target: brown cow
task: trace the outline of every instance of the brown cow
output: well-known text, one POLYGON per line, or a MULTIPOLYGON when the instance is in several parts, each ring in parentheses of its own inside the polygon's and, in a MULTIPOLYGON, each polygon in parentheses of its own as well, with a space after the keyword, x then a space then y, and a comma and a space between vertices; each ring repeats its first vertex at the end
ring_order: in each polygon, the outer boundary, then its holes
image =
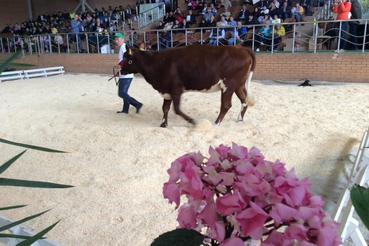
POLYGON ((248 106, 254 106, 254 101, 251 95, 249 87, 256 62, 255 55, 251 49, 242 47, 226 46, 207 46, 193 45, 159 51, 141 51, 131 47, 127 47, 128 52, 125 52, 121 69, 121 74, 138 73, 142 74, 146 81, 154 87, 164 98, 162 109, 164 114, 162 120, 161 127, 166 127, 168 123, 167 118, 171 103, 173 101, 175 113, 181 116, 190 123, 194 124, 194 120, 183 113, 180 109, 180 98, 182 94, 187 91, 193 91, 212 92, 221 90, 221 107, 219 115, 215 122, 218 126, 231 106, 231 101, 234 91, 241 102, 241 110, 237 121, 242 121, 248 106), (244 85, 247 84, 247 91, 244 85))

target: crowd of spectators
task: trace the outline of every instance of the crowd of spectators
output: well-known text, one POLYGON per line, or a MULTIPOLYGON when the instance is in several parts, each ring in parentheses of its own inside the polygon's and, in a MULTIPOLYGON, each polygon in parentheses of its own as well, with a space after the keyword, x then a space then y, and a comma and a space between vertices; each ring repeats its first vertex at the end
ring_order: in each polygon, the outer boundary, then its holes
MULTIPOLYGON (((252 26, 259 24, 266 25, 261 30, 268 30, 258 34, 259 43, 263 44, 263 39, 268 37, 271 24, 280 23, 289 18, 294 18, 299 23, 302 19, 303 14, 310 15, 310 1, 306 0, 298 0, 293 2, 290 0, 262 0, 253 5, 252 0, 244 0, 242 9, 236 8, 232 8, 231 0, 211 0, 211 2, 204 0, 187 0, 187 11, 183 12, 178 8, 173 11, 167 12, 163 19, 155 29, 165 29, 161 34, 160 40, 166 45, 171 38, 171 35, 182 32, 191 27, 202 27, 202 32, 208 32, 210 37, 209 43, 217 45, 219 40, 223 38, 226 31, 230 31, 231 35, 229 38, 234 44, 243 39, 248 29, 252 26), (213 31, 213 27, 218 27, 219 31, 213 31), (237 9, 237 13, 233 12, 237 9)), ((125 9, 121 6, 113 8, 110 6, 106 9, 97 9, 93 12, 88 11, 84 12, 80 11, 77 13, 65 11, 41 14, 36 20, 29 19, 19 24, 5 26, 1 33, 10 33, 16 37, 44 34, 52 35, 55 42, 62 44, 63 40, 58 40, 58 33, 70 33, 85 32, 98 34, 102 35, 108 32, 116 32, 125 20, 129 22, 134 15, 134 9, 128 4, 125 9), (75 15, 79 15, 81 24, 76 27, 72 30, 71 23, 75 15)), ((133 33, 127 41, 133 44, 138 40, 138 33, 133 33)), ((136 2, 138 5, 145 2, 140 0, 136 2)), ((277 29, 281 29, 280 25, 277 29)))
POLYGON ((1 32, 3 34, 9 33, 21 36, 25 36, 43 34, 55 34, 59 32, 66 33, 72 32, 70 22, 74 19, 74 15, 78 14, 83 21, 84 25, 80 29, 81 32, 97 32, 101 33, 105 31, 116 31, 119 26, 126 20, 130 19, 134 11, 129 4, 125 9, 121 6, 113 8, 110 6, 105 11, 105 8, 100 9, 95 9, 94 12, 86 11, 84 12, 80 11, 76 13, 66 11, 53 12, 52 14, 46 13, 39 15, 37 19, 28 19, 21 23, 11 24, 6 24, 4 28, 1 32))

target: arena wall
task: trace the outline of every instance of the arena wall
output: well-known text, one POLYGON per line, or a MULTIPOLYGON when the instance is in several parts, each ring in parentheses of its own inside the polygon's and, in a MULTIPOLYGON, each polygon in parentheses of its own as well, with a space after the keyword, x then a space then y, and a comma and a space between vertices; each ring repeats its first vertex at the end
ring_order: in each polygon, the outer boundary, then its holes
MULTIPOLYGON (((21 23, 29 18, 27 0, 13 0, 9 1, 2 1, 0 13, 0 31, 4 28, 5 24, 10 24, 21 23)), ((75 9, 80 1, 76 0, 56 0, 52 1, 48 0, 31 0, 32 5, 32 9, 33 19, 37 19, 40 14, 47 12, 51 14, 55 11, 62 11, 66 10, 69 12, 75 9)), ((94 9, 96 8, 101 9, 103 7, 107 10, 109 6, 115 7, 119 7, 120 5, 125 9, 129 4, 133 8, 136 4, 136 0, 127 0, 123 1, 115 0, 104 1, 96 0, 87 0, 88 4, 94 9)))
MULTIPOLYGON (((308 78, 313 81, 350 82, 363 82, 367 83, 369 79, 369 53, 347 53, 337 54, 333 53, 326 53, 308 54, 304 53, 294 54, 256 54, 257 60, 256 70, 254 74, 254 79, 265 80, 276 80, 295 81, 304 78, 308 78)), ((107 74, 111 75, 113 66, 117 63, 118 55, 114 54, 34 54, 18 58, 15 62, 35 64, 37 68, 59 66, 61 65, 65 67, 66 72, 77 73, 90 73, 107 74)), ((4 60, 11 55, 3 52, 0 56, 0 60, 4 60)))

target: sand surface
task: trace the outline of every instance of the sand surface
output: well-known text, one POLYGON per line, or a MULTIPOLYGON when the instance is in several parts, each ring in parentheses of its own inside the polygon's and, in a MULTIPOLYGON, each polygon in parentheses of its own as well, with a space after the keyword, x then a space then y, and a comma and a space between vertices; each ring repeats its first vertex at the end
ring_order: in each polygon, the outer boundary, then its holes
MULTIPOLYGON (((312 184, 311 192, 321 196, 326 203, 324 210, 330 214, 333 210, 341 191, 345 187, 362 135, 369 125, 369 84, 343 84, 317 83, 312 87, 299 87, 295 84, 269 83, 254 81, 251 86, 256 102, 255 106, 247 110, 244 122, 235 122, 241 106, 237 97, 233 96, 233 105, 219 127, 213 125, 220 109, 220 93, 188 93, 183 95, 181 109, 198 121, 194 127, 170 111, 168 129, 159 128, 162 116, 162 98, 143 78, 135 77, 129 93, 144 104, 140 114, 135 114, 133 107, 129 115, 115 113, 122 108, 122 101, 117 95, 117 88, 113 81, 107 82, 109 75, 67 74, 44 78, 38 78, 0 83, 0 138, 67 151, 65 155, 29 150, 0 177, 54 182, 73 185, 72 189, 56 190, 5 187, 0 190, 0 207, 22 204, 29 204, 24 208, 1 213, 15 220, 50 209, 48 213, 25 224, 38 232, 57 221, 62 221, 46 236, 64 245, 77 246, 85 245, 92 246, 103 245, 148 246, 159 234, 174 229, 177 225, 176 218, 177 212, 162 196, 162 185, 169 179, 166 171, 176 158, 188 152, 201 151, 206 157, 209 146, 229 145, 233 142, 250 148, 254 146, 258 147, 267 159, 273 161, 279 159, 286 164, 287 169, 295 168, 298 178, 308 177, 312 184)), ((0 143, 0 163, 3 163, 25 149, 0 143)))

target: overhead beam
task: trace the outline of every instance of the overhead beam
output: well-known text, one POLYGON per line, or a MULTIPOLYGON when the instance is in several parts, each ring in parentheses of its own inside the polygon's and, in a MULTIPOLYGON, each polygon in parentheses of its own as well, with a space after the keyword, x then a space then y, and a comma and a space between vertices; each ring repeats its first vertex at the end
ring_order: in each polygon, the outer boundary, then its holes
POLYGON ((32 8, 31 0, 27 0, 28 9, 28 13, 29 19, 33 19, 32 8))
POLYGON ((86 10, 86 5, 88 9, 92 12, 94 12, 94 9, 88 4, 86 0, 80 0, 79 4, 77 6, 74 10, 74 12, 78 11, 79 8, 82 8, 82 12, 85 12, 86 10))

